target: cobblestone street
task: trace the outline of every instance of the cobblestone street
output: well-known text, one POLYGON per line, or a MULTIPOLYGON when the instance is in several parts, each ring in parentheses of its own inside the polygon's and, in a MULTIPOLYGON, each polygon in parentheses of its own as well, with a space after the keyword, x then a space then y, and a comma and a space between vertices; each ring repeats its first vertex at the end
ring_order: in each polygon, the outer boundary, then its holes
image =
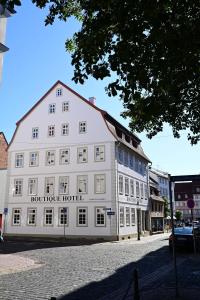
MULTIPOLYGON (((122 300, 122 297, 126 290, 126 286, 132 281, 133 275, 133 271, 136 267, 139 271, 140 285, 146 291, 161 278, 170 274, 172 265, 172 259, 169 253, 167 235, 163 234, 159 236, 143 238, 139 241, 134 240, 117 242, 102 243, 87 245, 63 245, 55 243, 45 243, 27 242, 20 245, 15 242, 8 242, 0 245, 0 253, 10 253, 28 259, 34 260, 35 264, 39 264, 39 268, 32 268, 18 272, 14 272, 7 274, 1 274, 0 279, 0 299, 9 300, 20 299, 20 300, 43 299, 49 299, 65 295, 65 299, 105 299, 103 300, 111 299, 122 300), (113 294, 117 291, 117 296, 113 294)), ((178 263, 183 263, 185 258, 181 257, 178 263)))

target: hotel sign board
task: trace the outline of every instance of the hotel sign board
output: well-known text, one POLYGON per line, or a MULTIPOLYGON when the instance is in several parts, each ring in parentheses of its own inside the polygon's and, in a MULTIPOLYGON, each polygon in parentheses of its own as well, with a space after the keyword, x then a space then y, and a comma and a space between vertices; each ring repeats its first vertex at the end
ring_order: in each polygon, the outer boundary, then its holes
POLYGON ((82 195, 64 195, 60 196, 31 196, 30 200, 34 203, 54 203, 77 202, 83 201, 82 195))

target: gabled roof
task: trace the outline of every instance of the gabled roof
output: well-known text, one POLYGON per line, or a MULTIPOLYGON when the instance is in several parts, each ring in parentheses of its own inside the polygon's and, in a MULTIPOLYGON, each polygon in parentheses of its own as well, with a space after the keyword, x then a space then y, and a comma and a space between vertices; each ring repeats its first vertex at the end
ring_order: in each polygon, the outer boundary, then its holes
POLYGON ((7 145, 8 145, 7 139, 6 138, 3 132, 0 132, 0 135, 2 135, 7 145))
POLYGON ((18 128, 21 122, 39 105, 51 92, 58 84, 62 86, 72 93, 78 97, 93 108, 101 113, 102 116, 108 129, 115 138, 122 143, 133 150, 139 155, 149 162, 150 162, 149 158, 145 155, 141 147, 135 148, 124 141, 117 135, 116 130, 114 132, 109 125, 110 124, 116 128, 114 129, 119 129, 131 138, 136 144, 137 145, 139 145, 141 141, 136 135, 132 133, 109 114, 106 111, 99 108, 88 100, 76 92, 68 86, 59 80, 58 80, 34 105, 16 124, 17 126, 10 143, 9 146, 10 146, 14 138, 18 128))

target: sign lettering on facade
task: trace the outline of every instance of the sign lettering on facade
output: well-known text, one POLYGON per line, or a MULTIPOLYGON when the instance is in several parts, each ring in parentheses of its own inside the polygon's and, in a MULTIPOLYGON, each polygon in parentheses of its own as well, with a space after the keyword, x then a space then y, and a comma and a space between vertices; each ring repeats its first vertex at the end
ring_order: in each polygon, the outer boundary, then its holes
POLYGON ((50 202, 48 203, 55 202, 76 202, 83 201, 82 195, 65 196, 64 195, 62 196, 32 196, 31 198, 31 202, 35 202, 39 203, 50 202))

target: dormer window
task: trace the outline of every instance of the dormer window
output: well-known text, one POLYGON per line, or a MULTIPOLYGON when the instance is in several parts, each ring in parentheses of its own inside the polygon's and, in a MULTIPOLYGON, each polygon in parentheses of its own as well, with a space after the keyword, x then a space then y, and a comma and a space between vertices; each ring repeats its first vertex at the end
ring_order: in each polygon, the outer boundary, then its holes
POLYGON ((54 102, 53 104, 49 104, 49 114, 51 114, 55 113, 56 108, 56 104, 54 102))
POLYGON ((56 95, 57 97, 62 96, 62 88, 57 88, 56 91, 56 95))

